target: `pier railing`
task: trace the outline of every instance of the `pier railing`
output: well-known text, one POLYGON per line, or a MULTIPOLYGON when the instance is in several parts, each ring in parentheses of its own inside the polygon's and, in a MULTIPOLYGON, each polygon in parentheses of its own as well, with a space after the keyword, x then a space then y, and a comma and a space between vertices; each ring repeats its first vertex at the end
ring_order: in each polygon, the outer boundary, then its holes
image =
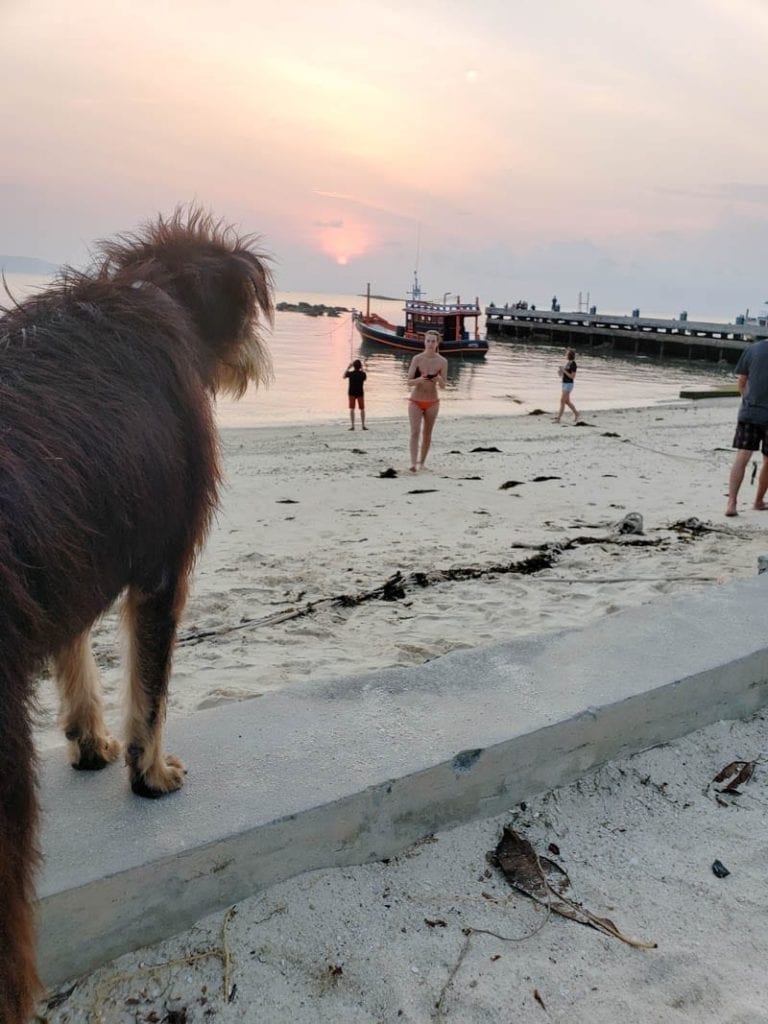
POLYGON ((531 342, 570 345, 587 343, 592 347, 642 354, 735 363, 741 351, 755 340, 768 336, 768 327, 756 321, 747 320, 743 323, 729 323, 689 320, 684 317, 672 319, 626 316, 592 312, 588 313, 523 309, 512 306, 489 305, 485 311, 488 336, 511 336, 531 342))

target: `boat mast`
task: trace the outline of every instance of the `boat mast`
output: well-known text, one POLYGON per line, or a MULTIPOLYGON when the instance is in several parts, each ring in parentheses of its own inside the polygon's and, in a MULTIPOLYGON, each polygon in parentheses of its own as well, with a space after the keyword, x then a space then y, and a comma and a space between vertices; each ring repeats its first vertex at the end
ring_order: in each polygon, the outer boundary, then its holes
POLYGON ((370 282, 368 282, 366 288, 367 288, 366 293, 366 317, 369 317, 370 313, 370 282))
POLYGON ((411 291, 411 299, 414 301, 418 301, 421 297, 422 292, 418 280, 418 271, 420 256, 420 234, 421 226, 419 222, 417 226, 417 235, 416 254, 413 285, 411 291))

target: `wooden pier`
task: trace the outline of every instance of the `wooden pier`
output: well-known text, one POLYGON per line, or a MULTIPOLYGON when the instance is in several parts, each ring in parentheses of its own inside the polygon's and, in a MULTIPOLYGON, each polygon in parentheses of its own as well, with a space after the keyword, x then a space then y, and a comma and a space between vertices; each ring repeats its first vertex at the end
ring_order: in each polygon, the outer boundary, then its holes
POLYGON ((492 305, 485 308, 487 335, 496 339, 513 338, 527 342, 584 349, 585 345, 596 350, 660 357, 735 364, 741 352, 754 341, 768 336, 768 322, 764 316, 757 319, 741 317, 734 323, 691 321, 684 314, 678 319, 645 318, 638 316, 618 316, 591 311, 587 313, 553 311, 492 305))

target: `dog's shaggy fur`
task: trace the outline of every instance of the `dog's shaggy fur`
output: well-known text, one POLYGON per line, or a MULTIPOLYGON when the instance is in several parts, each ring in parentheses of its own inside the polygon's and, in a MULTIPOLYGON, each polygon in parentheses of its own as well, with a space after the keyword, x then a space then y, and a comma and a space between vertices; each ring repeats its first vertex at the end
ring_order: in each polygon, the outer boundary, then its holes
POLYGON ((155 798, 181 787, 185 768, 177 758, 163 753, 161 739, 172 650, 189 572, 215 509, 219 475, 211 399, 219 389, 240 397, 249 383, 268 379, 270 362, 259 336, 259 320, 273 317, 271 277, 250 239, 241 239, 198 209, 180 210, 137 233, 101 245, 90 272, 64 271, 53 288, 4 311, 0 331, 0 1023, 26 1022, 39 989, 34 956, 33 901, 37 814, 35 766, 30 723, 35 673, 51 658, 59 689, 71 763, 76 769, 98 770, 119 756, 120 746, 104 726, 99 677, 89 644, 89 628, 125 589, 131 651, 125 756, 134 793, 155 798))

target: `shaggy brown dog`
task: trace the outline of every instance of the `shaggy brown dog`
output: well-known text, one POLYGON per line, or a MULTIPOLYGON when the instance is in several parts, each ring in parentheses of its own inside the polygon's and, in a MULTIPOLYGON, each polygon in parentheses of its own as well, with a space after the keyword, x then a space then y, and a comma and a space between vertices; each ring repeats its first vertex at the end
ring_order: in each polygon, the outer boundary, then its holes
POLYGON ((7 311, 0 323, 0 1023, 20 1024, 28 1018, 39 988, 34 959, 33 899, 37 816, 35 765, 30 724, 34 677, 47 657, 53 658, 71 763, 77 769, 98 770, 117 758, 121 747, 104 726, 99 678, 89 643, 90 626, 124 590, 130 637, 130 687, 125 754, 134 793, 153 799, 181 787, 185 768, 178 759, 163 752, 161 740, 173 643, 186 592, 187 578, 216 506, 219 476, 211 397, 220 389, 241 397, 249 383, 267 380, 270 362, 257 333, 259 316, 272 320, 271 277, 252 245, 195 208, 101 246, 91 272, 65 271, 53 288, 7 311))

